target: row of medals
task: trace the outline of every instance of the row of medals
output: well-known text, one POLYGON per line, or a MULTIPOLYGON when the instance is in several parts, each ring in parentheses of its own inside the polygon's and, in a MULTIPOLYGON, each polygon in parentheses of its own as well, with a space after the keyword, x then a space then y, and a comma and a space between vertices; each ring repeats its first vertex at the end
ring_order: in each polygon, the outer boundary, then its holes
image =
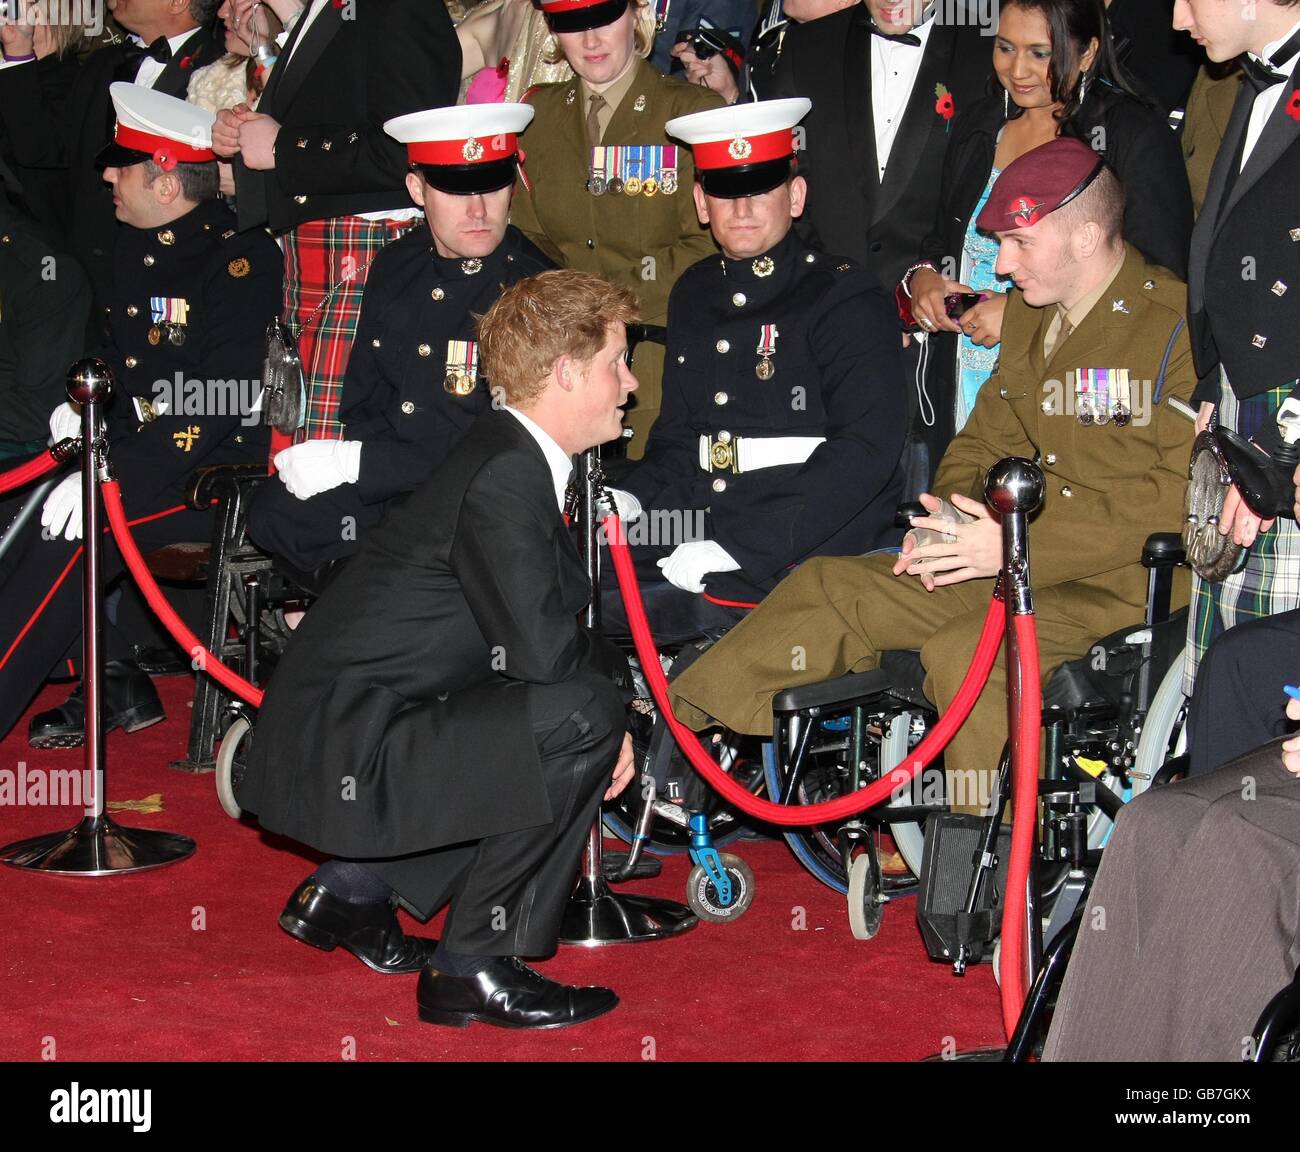
POLYGON ((603 177, 595 176, 590 177, 587 182, 587 189, 592 195, 599 196, 609 193, 616 195, 621 193, 630 197, 641 195, 651 198, 661 191, 666 195, 673 195, 678 188, 676 172, 662 172, 660 179, 647 176, 644 180, 633 175, 625 180, 615 175, 607 181, 603 177))
POLYGON ((148 331, 147 338, 150 346, 156 346, 161 343, 164 333, 171 345, 180 346, 185 342, 186 337, 183 325, 175 323, 154 323, 148 331))

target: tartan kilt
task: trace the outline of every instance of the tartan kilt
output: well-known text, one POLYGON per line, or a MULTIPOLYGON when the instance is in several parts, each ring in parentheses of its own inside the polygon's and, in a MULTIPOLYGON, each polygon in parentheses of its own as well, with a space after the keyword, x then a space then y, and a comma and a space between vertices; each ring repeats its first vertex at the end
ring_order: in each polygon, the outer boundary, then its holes
POLYGON ((306 421, 294 439, 341 439, 344 430, 337 418, 343 383, 360 314, 362 296, 372 261, 381 249, 424 221, 420 216, 402 220, 367 220, 355 215, 305 222, 282 237, 285 266, 284 318, 296 335, 306 383, 306 421), (328 303, 308 323, 308 319, 335 285, 340 285, 328 303))
MULTIPOLYGON (((1212 641, 1236 624, 1300 608, 1300 529, 1295 520, 1279 517, 1269 531, 1259 535, 1247 554, 1245 565, 1220 582, 1207 582, 1198 575, 1193 576, 1183 692, 1190 697, 1201 658, 1212 641)), ((1218 423, 1250 439, 1273 420, 1279 407, 1291 394, 1294 384, 1284 385, 1240 401, 1230 388, 1225 372, 1222 376, 1220 398, 1216 412, 1218 423)))

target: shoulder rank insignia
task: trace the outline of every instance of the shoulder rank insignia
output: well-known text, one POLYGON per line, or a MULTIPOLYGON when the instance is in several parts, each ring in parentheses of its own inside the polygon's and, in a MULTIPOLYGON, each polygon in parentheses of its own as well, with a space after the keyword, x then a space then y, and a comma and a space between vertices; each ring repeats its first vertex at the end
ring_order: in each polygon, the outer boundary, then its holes
POLYGON ((1124 299, 1120 298, 1112 301, 1112 312, 1128 314, 1130 310, 1124 299))
POLYGON ((191 451, 193 442, 201 436, 201 427, 197 424, 190 424, 184 429, 172 433, 172 438, 176 447, 187 454, 191 451))
POLYGON ((247 276, 251 270, 251 266, 247 258, 240 257, 230 261, 227 266, 228 273, 235 278, 241 278, 247 276))
POLYGON ((228 229, 222 233, 221 237, 222 241, 227 240, 236 235, 236 229, 228 229))

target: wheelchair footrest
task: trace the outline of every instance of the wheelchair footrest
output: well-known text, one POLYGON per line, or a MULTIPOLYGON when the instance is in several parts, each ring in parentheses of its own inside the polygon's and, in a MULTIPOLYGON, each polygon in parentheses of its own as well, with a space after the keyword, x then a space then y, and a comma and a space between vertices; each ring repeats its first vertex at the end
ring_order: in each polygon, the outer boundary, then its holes
POLYGON ((950 813, 927 820, 917 913, 920 930, 932 960, 952 960, 965 945, 968 959, 977 963, 998 933, 1010 850, 1010 828, 1000 827, 996 843, 997 865, 993 873, 985 877, 975 910, 968 912, 966 906, 985 824, 984 817, 950 813))

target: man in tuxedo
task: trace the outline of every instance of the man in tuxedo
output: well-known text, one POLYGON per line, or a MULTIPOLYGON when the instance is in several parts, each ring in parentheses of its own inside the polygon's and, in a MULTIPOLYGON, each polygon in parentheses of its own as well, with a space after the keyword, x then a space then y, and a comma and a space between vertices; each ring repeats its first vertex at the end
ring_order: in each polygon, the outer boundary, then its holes
MULTIPOLYGON (((1189 324, 1197 371, 1198 431, 1215 421, 1252 438, 1268 452, 1279 443, 1278 410, 1290 396, 1300 394, 1300 330, 1295 323, 1295 291, 1300 291, 1300 210, 1295 192, 1300 183, 1300 0, 1261 0, 1251 8, 1210 0, 1177 0, 1173 26, 1190 32, 1215 62, 1240 57, 1243 78, 1192 237, 1189 266, 1189 324)), ((1216 637, 1239 622, 1300 608, 1300 532, 1294 520, 1262 521, 1252 514, 1232 489, 1224 505, 1218 530, 1249 550, 1244 567, 1217 583, 1196 579, 1189 625, 1187 690, 1190 694, 1199 657, 1216 637)))
POLYGON ((426 483, 374 530, 296 630, 267 690, 246 772, 232 786, 239 806, 256 812, 262 826, 336 855, 295 890, 279 921, 292 936, 327 951, 341 945, 380 973, 420 972, 417 997, 422 1020, 461 1027, 475 1020, 510 1027, 561 1027, 598 1016, 618 1004, 611 990, 562 986, 532 971, 518 958, 553 953, 583 844, 603 798, 614 798, 634 772, 624 704, 612 677, 625 660, 577 620, 593 590, 561 513, 574 455, 620 436, 622 407, 637 384, 626 363, 626 324, 637 317, 632 291, 587 273, 553 269, 507 287, 479 324, 481 362, 506 402, 485 412, 426 483), (441 942, 405 936, 396 919, 394 900, 425 920, 450 900, 441 942))
MULTIPOLYGON (((922 0, 864 0, 841 11, 788 28, 769 94, 811 98, 812 110, 802 125, 805 134, 799 169, 808 182, 808 206, 798 226, 805 241, 821 250, 849 257, 891 289, 916 261, 937 213, 952 118, 985 92, 992 68, 992 38, 981 34, 972 14, 956 5, 923 6, 922 0)), ((930 476, 924 446, 918 442, 919 406, 915 388, 908 388, 911 435, 903 460, 908 499, 930 476)), ((915 377, 921 345, 912 341, 902 356, 907 380, 915 377)))
POLYGON ((113 245, 117 230, 112 194, 94 160, 110 140, 115 119, 108 89, 115 80, 138 84, 183 100, 192 72, 221 57, 224 48, 210 29, 219 0, 117 0, 110 8, 117 23, 130 34, 128 38, 90 54, 82 68, 61 118, 46 105, 38 79, 31 27, 25 21, 5 22, 0 28, 5 57, 15 65, 0 69, 0 113, 17 162, 24 167, 67 170, 71 204, 69 248, 88 274, 94 295, 89 345, 97 343, 99 325, 112 295, 113 245))
POLYGON ((421 210, 413 207, 405 187, 406 159, 403 147, 384 132, 382 124, 401 115, 456 103, 461 51, 445 4, 423 0, 374 0, 341 6, 330 0, 312 0, 304 11, 288 0, 271 4, 290 29, 254 111, 242 104, 220 113, 213 137, 217 155, 233 159, 240 230, 264 225, 283 238, 287 319, 297 340, 308 386, 306 437, 339 439, 342 429, 336 415, 369 267, 382 248, 420 223, 421 210))

